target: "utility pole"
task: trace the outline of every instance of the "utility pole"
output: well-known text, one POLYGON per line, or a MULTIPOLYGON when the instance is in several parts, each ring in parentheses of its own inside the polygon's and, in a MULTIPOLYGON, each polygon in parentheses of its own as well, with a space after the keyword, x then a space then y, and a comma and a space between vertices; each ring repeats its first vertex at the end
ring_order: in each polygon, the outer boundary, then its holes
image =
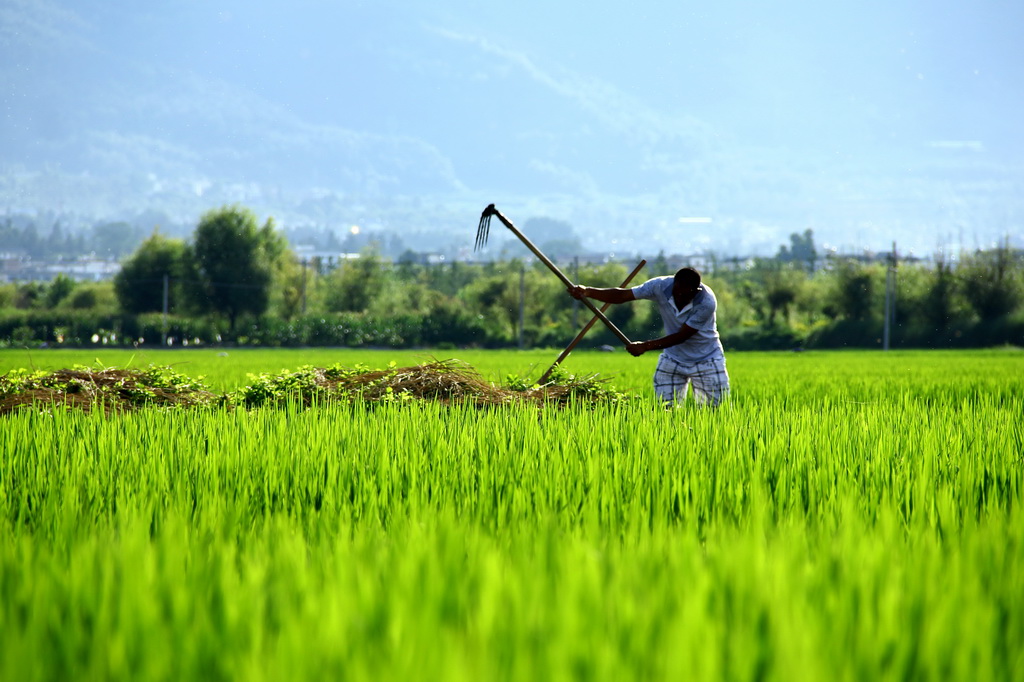
POLYGON ((525 264, 521 264, 519 290, 519 324, 518 345, 519 349, 524 349, 525 306, 525 264))
POLYGON ((306 314, 307 304, 307 282, 308 260, 304 257, 301 262, 303 274, 302 275, 301 300, 301 311, 304 316, 306 314))
MULTIPOLYGON (((579 329, 578 318, 580 303, 577 299, 573 299, 572 312, 572 329, 579 329)), ((573 274, 573 282, 578 285, 580 284, 579 279, 579 257, 574 255, 573 274)))
POLYGON ((167 342, 167 333, 168 323, 167 319, 168 315, 169 299, 169 275, 165 273, 163 277, 162 324, 162 338, 161 345, 166 348, 167 342))
POLYGON ((888 351, 890 347, 891 332, 894 319, 895 297, 895 286, 897 259, 896 243, 894 240, 891 254, 888 259, 888 266, 886 272, 886 280, 883 335, 883 351, 888 351))

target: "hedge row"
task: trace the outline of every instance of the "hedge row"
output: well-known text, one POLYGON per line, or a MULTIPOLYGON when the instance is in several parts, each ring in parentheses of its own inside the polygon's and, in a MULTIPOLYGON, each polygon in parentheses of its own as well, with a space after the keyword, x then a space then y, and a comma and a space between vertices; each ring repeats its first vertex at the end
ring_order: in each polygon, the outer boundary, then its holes
MULTIPOLYGON (((431 315, 405 314, 384 317, 355 313, 343 313, 302 317, 291 321, 265 317, 242 320, 232 335, 223 321, 170 316, 165 320, 160 314, 122 315, 83 313, 70 314, 47 311, 21 311, 0 315, 0 347, 45 345, 70 347, 119 346, 155 346, 165 342, 173 346, 214 345, 227 343, 249 346, 280 347, 332 346, 341 347, 379 346, 392 348, 455 346, 507 347, 515 344, 516 339, 494 337, 475 316, 450 311, 431 315)), ((731 350, 789 350, 799 348, 880 348, 883 331, 880 323, 839 320, 802 335, 787 327, 749 329, 733 333, 723 332, 723 344, 731 350)), ((892 329, 890 343, 892 348, 963 348, 1008 345, 1024 346, 1024 315, 942 330, 913 329, 898 325, 892 329)), ((562 340, 533 334, 531 338, 546 345, 559 345, 562 340)), ((600 343, 601 335, 592 332, 588 345, 600 343)))
POLYGON ((488 339, 480 325, 471 316, 446 314, 430 316, 411 314, 377 317, 356 313, 343 313, 304 317, 289 321, 266 317, 242 320, 233 335, 222 321, 171 316, 165 320, 160 314, 132 315, 73 314, 33 311, 10 313, 0 316, 0 346, 41 345, 75 347, 103 345, 116 346, 151 346, 163 343, 174 346, 211 345, 226 343, 274 347, 329 346, 371 346, 404 347, 433 346, 447 343, 459 345, 501 345, 499 341, 488 339))

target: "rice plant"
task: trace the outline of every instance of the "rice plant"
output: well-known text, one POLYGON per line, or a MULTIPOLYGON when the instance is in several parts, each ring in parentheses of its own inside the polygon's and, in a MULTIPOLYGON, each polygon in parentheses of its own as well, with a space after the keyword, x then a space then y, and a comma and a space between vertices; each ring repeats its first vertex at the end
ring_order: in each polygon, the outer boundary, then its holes
MULTIPOLYGON (((67 407, 13 412, 0 425, 0 679, 729 679, 1020 679, 1024 674, 1024 429, 1024 354, 1009 351, 976 353, 733 354, 734 399, 717 410, 663 409, 650 394, 648 368, 634 360, 595 353, 571 357, 570 371, 604 370, 637 399, 576 408, 536 405, 482 410, 463 402, 287 404, 249 409, 141 410, 110 415, 67 407)), ((491 354, 495 374, 523 371, 521 354, 491 354)))

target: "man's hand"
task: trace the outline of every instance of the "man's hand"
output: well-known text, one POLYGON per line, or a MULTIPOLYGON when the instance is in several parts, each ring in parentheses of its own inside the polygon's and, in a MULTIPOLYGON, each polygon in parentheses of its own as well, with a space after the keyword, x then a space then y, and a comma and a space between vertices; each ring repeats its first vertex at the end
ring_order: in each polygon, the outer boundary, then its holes
POLYGON ((579 285, 575 285, 568 289, 570 295, 575 299, 580 300, 586 296, 585 291, 586 287, 579 285))
POLYGON ((644 342, 630 342, 626 347, 627 351, 633 356, 638 357, 644 353, 648 350, 647 344, 644 342))

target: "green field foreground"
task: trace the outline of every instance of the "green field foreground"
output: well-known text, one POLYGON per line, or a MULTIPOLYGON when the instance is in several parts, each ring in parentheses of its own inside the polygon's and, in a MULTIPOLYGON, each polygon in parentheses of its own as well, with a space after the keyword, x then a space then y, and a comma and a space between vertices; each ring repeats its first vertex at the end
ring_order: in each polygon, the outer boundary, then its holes
MULTIPOLYGON (((660 409, 648 386, 656 357, 631 358, 622 353, 576 353, 566 363, 571 372, 600 372, 638 400, 591 409, 446 407, 432 403, 249 410, 147 410, 110 417, 67 410, 23 411, 0 420, 0 677, 5 680, 97 679, 752 680, 1024 680, 1024 352, 1000 350, 969 352, 733 353, 728 358, 735 396, 719 410, 660 409)), ((459 356, 493 381, 508 373, 538 376, 554 352, 226 351, 58 352, 0 351, 0 374, 13 367, 168 363, 224 392, 243 384, 247 373, 333 363, 408 364, 459 356)))

